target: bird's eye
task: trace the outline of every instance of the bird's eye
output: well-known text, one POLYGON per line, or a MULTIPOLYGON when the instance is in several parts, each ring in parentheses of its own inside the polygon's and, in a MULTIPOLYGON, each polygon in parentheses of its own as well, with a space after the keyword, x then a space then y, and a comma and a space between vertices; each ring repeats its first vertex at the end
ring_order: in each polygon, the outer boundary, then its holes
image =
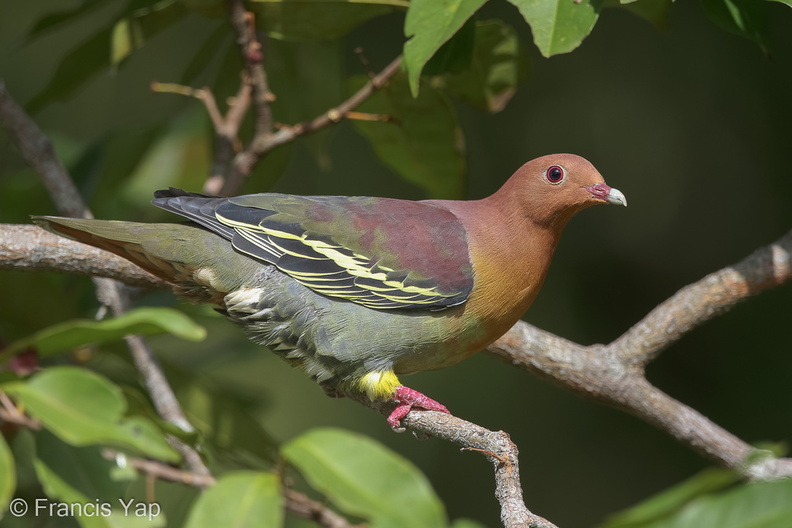
POLYGON ((557 184, 563 181, 565 176, 565 172, 563 168, 559 166, 550 166, 545 172, 545 176, 548 181, 553 184, 557 184))

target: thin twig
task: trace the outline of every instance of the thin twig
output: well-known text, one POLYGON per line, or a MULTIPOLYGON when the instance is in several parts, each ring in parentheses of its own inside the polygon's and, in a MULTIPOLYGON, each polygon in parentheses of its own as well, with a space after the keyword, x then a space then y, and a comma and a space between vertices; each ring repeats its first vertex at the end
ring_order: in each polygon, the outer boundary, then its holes
MULTIPOLYGON (((398 71, 401 64, 401 56, 396 59, 361 88, 358 92, 336 107, 311 120, 289 127, 284 127, 274 133, 270 102, 275 98, 270 91, 263 63, 264 56, 261 42, 257 39, 252 14, 246 11, 242 0, 229 0, 231 24, 234 30, 244 63, 248 81, 252 91, 252 105, 255 115, 254 135, 246 147, 236 155, 225 171, 225 176, 217 194, 226 196, 236 194, 240 191, 244 182, 261 158, 277 147, 290 142, 297 138, 338 122, 380 88, 398 71)), ((218 182, 214 177, 212 184, 215 188, 218 182)))
POLYGON ((380 88, 400 69, 402 58, 400 55, 349 98, 338 105, 313 119, 291 126, 286 126, 273 133, 255 134, 248 147, 237 155, 227 176, 220 194, 229 195, 238 193, 244 181, 261 158, 275 148, 293 141, 298 138, 312 133, 331 125, 339 122, 380 88))
POLYGON ((262 154, 256 151, 256 142, 258 138, 267 138, 272 134, 273 128, 272 110, 270 104, 274 97, 269 88, 266 71, 263 66, 264 52, 262 44, 258 39, 255 28, 254 15, 246 10, 243 0, 228 0, 230 20, 245 67, 245 74, 242 84, 249 84, 251 91, 250 99, 254 114, 254 132, 253 139, 245 149, 237 154, 232 162, 227 164, 223 180, 218 194, 223 195, 237 194, 262 154))
MULTIPOLYGON (((13 99, 6 90, 4 83, 0 79, 0 122, 7 130, 22 152, 25 158, 37 172, 46 186, 53 201, 61 214, 88 218, 92 218, 92 214, 83 200, 72 179, 56 155, 49 139, 38 126, 13 99)), ((141 373, 144 383, 151 394, 153 403, 163 418, 190 433, 194 430, 187 420, 175 396, 156 359, 144 339, 139 336, 128 336, 126 340, 135 363, 141 373)), ((129 299, 118 283, 106 278, 94 277, 93 280, 99 301, 110 308, 115 316, 125 313, 129 299)), ((191 470, 197 473, 208 474, 209 470, 194 450, 174 439, 175 447, 180 451, 191 470)))
POLYGON ((390 63, 354 94, 342 103, 310 121, 303 122, 290 127, 285 127, 268 138, 259 141, 257 151, 261 154, 268 152, 277 147, 294 140, 298 137, 315 132, 329 125, 336 123, 349 116, 352 111, 387 83, 390 78, 400 70, 403 56, 399 56, 390 63))
POLYGON ((366 525, 350 523, 346 518, 340 515, 322 503, 314 500, 304 494, 289 488, 284 488, 285 505, 287 510, 293 514, 303 518, 314 522, 322 528, 364 528, 366 525))
POLYGON ((181 470, 172 466, 155 461, 126 456, 128 455, 112 449, 102 449, 102 455, 105 459, 113 461, 121 466, 126 465, 146 474, 155 477, 156 479, 179 483, 200 488, 205 488, 214 485, 216 480, 213 476, 181 470))
POLYGON ((246 11, 243 0, 228 0, 230 22, 245 66, 239 91, 224 117, 219 110, 213 94, 206 89, 197 89, 166 83, 152 83, 152 90, 159 92, 175 93, 197 98, 204 103, 215 130, 215 148, 211 174, 204 186, 203 193, 227 196, 238 194, 255 166, 269 152, 300 137, 314 132, 347 118, 387 121, 389 116, 358 113, 352 111, 380 88, 401 68, 402 56, 397 57, 378 74, 370 76, 370 81, 346 100, 311 120, 289 126, 279 126, 276 132, 270 103, 276 98, 269 88, 266 71, 263 64, 264 54, 263 46, 256 33, 253 14, 246 11), (239 130, 246 113, 251 106, 254 112, 254 129, 252 139, 244 147, 239 137, 239 130))
MULTIPOLYGON (((103 458, 116 462, 120 466, 128 466, 158 480, 173 482, 199 488, 207 488, 213 486, 218 481, 213 476, 184 471, 161 462, 133 457, 112 449, 102 449, 103 458)), ((313 521, 323 528, 362 528, 362 525, 355 525, 323 504, 310 498, 304 494, 293 489, 285 488, 283 492, 286 510, 300 517, 313 521)))
POLYGON ((6 394, 5 392, 0 391, 0 421, 17 425, 35 431, 40 430, 42 427, 41 423, 37 420, 26 415, 18 409, 6 394))

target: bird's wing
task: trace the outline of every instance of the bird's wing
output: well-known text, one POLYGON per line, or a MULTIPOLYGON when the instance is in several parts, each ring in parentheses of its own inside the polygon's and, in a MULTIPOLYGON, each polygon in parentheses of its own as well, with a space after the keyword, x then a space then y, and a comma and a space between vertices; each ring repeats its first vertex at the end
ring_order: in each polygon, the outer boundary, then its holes
POLYGON ((273 264, 286 274, 315 291, 328 296, 348 300, 375 309, 422 309, 438 310, 466 302, 473 285, 473 273, 464 226, 454 214, 441 207, 427 203, 378 198, 321 196, 307 197, 277 194, 260 194, 221 199, 170 190, 158 192, 154 204, 188 218, 230 240, 237 250, 250 256, 273 264))

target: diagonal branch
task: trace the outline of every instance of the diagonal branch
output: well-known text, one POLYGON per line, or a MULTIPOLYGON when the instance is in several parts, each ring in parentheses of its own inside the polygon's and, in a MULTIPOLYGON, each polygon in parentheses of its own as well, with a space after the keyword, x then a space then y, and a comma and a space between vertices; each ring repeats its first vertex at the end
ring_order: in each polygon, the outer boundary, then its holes
POLYGON ((792 459, 772 459, 712 422, 695 410, 672 398, 648 382, 644 375, 644 366, 664 349, 680 339, 689 331, 760 292, 784 284, 792 278, 792 230, 773 243, 757 250, 737 264, 719 270, 684 288, 662 303, 624 334, 609 345, 582 346, 521 322, 487 349, 495 356, 519 368, 536 374, 555 383, 633 414, 654 425, 705 456, 752 479, 771 479, 792 476, 792 459))
MULTIPOLYGON (((61 214, 92 218, 92 214, 82 199, 72 179, 56 155, 50 140, 9 94, 0 79, 0 125, 4 126, 30 165, 38 172, 58 210, 61 214)), ((158 411, 164 419, 189 432, 194 430, 184 414, 162 370, 147 343, 141 336, 131 335, 125 337, 128 348, 158 411)), ((93 277, 97 297, 102 304, 109 307, 116 316, 123 314, 128 309, 129 299, 121 284, 107 278, 93 277)), ((208 474, 209 470, 195 450, 174 438, 171 443, 180 451, 191 470, 197 473, 208 474)))
MULTIPOLYGON (((434 411, 419 411, 412 411, 402 419, 403 426, 426 435, 437 437, 460 446, 464 450, 481 452, 493 466, 495 478, 495 495, 501 507, 501 522, 505 528, 557 528, 553 523, 531 512, 525 505, 520 479, 517 447, 505 431, 492 431, 478 425, 454 416, 434 411)), ((348 397, 387 416, 394 408, 393 402, 372 402, 365 395, 350 393, 348 397)))
MULTIPOLYGON (((662 303, 622 336, 609 345, 583 346, 521 322, 488 349, 493 355, 521 369, 534 373, 556 384, 631 413, 659 428, 708 458, 722 465, 736 470, 748 478, 760 480, 792 477, 792 459, 778 459, 767 456, 689 407, 667 395, 647 381, 644 375, 644 364, 699 325, 759 292, 789 282, 791 277, 792 230, 774 243, 759 249, 738 263, 715 272, 688 286, 662 303)), ((100 250, 81 250, 82 244, 62 239, 56 246, 45 238, 36 252, 17 252, 14 259, 2 258, 14 244, 20 230, 27 235, 38 227, 0 225, 0 269, 42 269, 41 262, 46 262, 45 269, 73 272, 76 268, 101 269, 106 273, 139 284, 140 273, 126 276, 129 264, 100 250), (59 252, 60 258, 42 259, 48 252, 59 252)), ((514 460, 507 467, 517 470, 516 453, 503 455, 505 440, 496 437, 506 433, 493 433, 465 421, 438 413, 412 412, 403 420, 407 427, 487 453, 491 461, 514 460), (491 434, 496 436, 488 443, 481 440, 491 434)), ((496 480, 504 512, 518 512, 512 518, 525 518, 531 514, 522 502, 520 490, 500 478, 509 473, 496 465, 496 480)), ((368 400, 361 400, 364 405, 373 406, 368 400)), ((386 414, 390 409, 375 407, 386 414)))

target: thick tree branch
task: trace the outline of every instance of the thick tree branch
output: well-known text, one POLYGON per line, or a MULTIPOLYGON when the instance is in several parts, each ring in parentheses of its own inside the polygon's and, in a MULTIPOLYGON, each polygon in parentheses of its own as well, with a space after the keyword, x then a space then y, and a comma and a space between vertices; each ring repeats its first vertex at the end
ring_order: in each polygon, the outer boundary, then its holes
POLYGON ((738 263, 710 274, 699 281, 684 288, 651 311, 648 315, 612 344, 619 356, 633 363, 643 365, 650 361, 667 346, 680 338, 689 331, 732 308, 736 304, 768 289, 782 285, 792 277, 792 230, 772 244, 759 249, 738 263))
MULTIPOLYGON (((668 396, 645 379, 643 366, 661 350, 683 337, 685 333, 760 291, 787 283, 791 278, 792 230, 772 244, 758 250, 737 264, 713 273, 686 287, 660 305, 622 336, 609 345, 583 346, 520 322, 488 349, 491 353, 519 368, 535 373, 552 382, 635 415, 666 432, 703 455, 752 479, 772 479, 792 477, 792 459, 778 459, 767 456, 711 421, 695 410, 668 396)), ((456 443, 464 448, 484 452, 495 466, 496 491, 506 526, 553 526, 549 522, 533 514, 525 507, 519 482, 516 450, 505 433, 496 433, 454 417, 432 412, 412 412, 402 422, 409 428, 456 443)), ((46 269, 72 272, 82 266, 122 278, 129 267, 125 261, 86 247, 84 255, 68 258, 47 259, 46 269)), ((47 245, 34 252, 17 254, 13 262, 13 269, 37 269, 42 254, 61 250, 58 244, 47 245)), ((0 256, 13 252, 7 247, 17 233, 29 233, 37 227, 0 225, 0 256)), ((360 397, 360 402, 387 414, 392 410, 387 404, 376 405, 360 397)), ((63 240, 60 245, 81 247, 79 243, 63 240)), ((138 283, 140 273, 129 276, 130 282, 138 283)), ((0 258, 0 268, 7 267, 8 260, 0 258)), ((76 247, 69 247, 68 252, 76 254, 76 247)))
POLYGON ((53 234, 34 225, 22 225, 0 224, 0 269, 24 271, 54 271, 109 278, 122 282, 130 286, 151 289, 170 289, 170 285, 122 258, 102 250, 53 234))
MULTIPOLYGON (((663 349, 683 337, 685 333, 760 291, 783 284, 791 278, 792 230, 772 244, 758 250, 738 263, 713 273, 686 287, 660 305, 622 336, 609 345, 582 346, 521 322, 488 349, 495 355, 522 369, 535 373, 555 383, 633 414, 661 429, 705 456, 752 479, 772 479, 792 476, 792 460, 764 457, 753 447, 712 422, 695 410, 668 396, 645 379, 643 366, 663 349)), ((0 230, 0 268, 55 270, 73 272, 77 269, 97 270, 137 285, 141 284, 141 271, 126 275, 132 268, 122 259, 69 240, 54 241, 53 237, 34 227, 1 225, 0 230), (42 244, 37 248, 25 249, 26 243, 17 239, 20 233, 35 247, 37 230, 42 244)), ((511 481, 506 477, 517 470, 516 453, 509 453, 508 442, 497 436, 504 433, 492 433, 467 422, 438 413, 413 412, 403 421, 408 427, 486 453, 492 461, 512 460, 509 464, 496 465, 497 488, 505 518, 531 518, 520 497, 519 481, 511 481)), ((390 410, 386 405, 380 410, 386 413, 390 410)), ((363 398, 362 403, 372 405, 363 398)))
POLYGON ((775 459, 764 457, 753 447, 712 422, 698 412, 667 395, 647 381, 644 375, 644 366, 661 351, 683 337, 686 333, 755 294, 789 281, 792 276, 792 230, 774 243, 759 249, 738 263, 713 273, 684 288, 662 303, 623 335, 608 345, 581 346, 522 322, 488 348, 491 353, 517 367, 537 374, 555 383, 633 414, 658 427, 705 456, 752 479, 767 479, 792 477, 792 459, 775 459))

